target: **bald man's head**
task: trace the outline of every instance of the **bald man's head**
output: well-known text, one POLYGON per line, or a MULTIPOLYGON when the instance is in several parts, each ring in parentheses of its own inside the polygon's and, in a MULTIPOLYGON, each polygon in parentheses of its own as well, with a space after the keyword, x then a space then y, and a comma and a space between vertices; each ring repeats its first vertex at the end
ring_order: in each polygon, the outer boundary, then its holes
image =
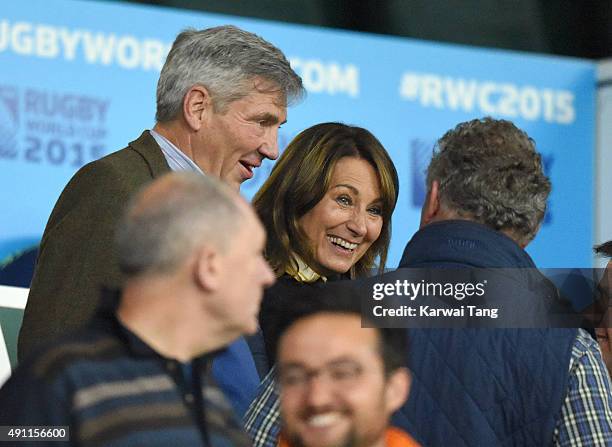
POLYGON ((145 187, 132 200, 117 230, 116 241, 119 265, 122 272, 129 277, 140 275, 146 273, 158 273, 171 272, 181 265, 195 250, 204 243, 213 245, 220 250, 225 250, 241 222, 250 221, 244 217, 254 218, 253 213, 243 199, 218 180, 196 173, 169 173, 145 187))

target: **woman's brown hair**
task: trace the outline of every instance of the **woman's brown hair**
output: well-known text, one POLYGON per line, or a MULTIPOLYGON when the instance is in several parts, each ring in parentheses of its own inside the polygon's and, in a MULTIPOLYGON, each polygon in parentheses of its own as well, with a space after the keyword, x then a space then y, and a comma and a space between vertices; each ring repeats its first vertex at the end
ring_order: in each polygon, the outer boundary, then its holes
POLYGON ((291 253, 297 254, 309 265, 313 265, 313 253, 298 221, 320 201, 328 190, 333 170, 338 160, 344 157, 357 157, 368 161, 374 168, 379 178, 383 205, 382 210, 383 224, 380 235, 362 257, 350 270, 350 278, 366 276, 369 270, 376 267, 377 258, 379 273, 384 269, 391 236, 391 217, 397 201, 399 184, 396 170, 390 157, 380 142, 366 129, 338 123, 322 123, 304 130, 291 141, 275 165, 269 177, 253 199, 253 204, 268 233, 265 255, 278 276, 282 275, 294 261, 291 253))

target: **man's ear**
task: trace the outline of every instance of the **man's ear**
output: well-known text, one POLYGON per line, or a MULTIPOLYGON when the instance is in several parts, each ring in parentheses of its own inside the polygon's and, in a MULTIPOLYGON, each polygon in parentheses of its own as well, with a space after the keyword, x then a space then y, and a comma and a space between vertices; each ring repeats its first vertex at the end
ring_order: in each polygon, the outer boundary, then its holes
POLYGON ((216 291, 219 287, 221 282, 221 278, 220 253, 213 247, 207 246, 203 246, 196 252, 196 260, 194 264, 194 278, 197 285, 203 289, 212 292, 216 291))
POLYGON ((434 220, 440 211, 439 184, 438 180, 433 180, 429 189, 427 193, 426 199, 421 212, 420 229, 434 220))
POLYGON ((411 384, 411 376, 408 368, 398 368, 388 377, 385 392, 386 404, 386 408, 389 414, 391 414, 400 408, 404 404, 408 397, 411 384))
POLYGON ((212 99, 208 90, 204 87, 200 85, 194 85, 186 93, 183 100, 183 115, 186 122, 194 131, 198 131, 203 125, 208 113, 212 113, 213 106, 212 99))

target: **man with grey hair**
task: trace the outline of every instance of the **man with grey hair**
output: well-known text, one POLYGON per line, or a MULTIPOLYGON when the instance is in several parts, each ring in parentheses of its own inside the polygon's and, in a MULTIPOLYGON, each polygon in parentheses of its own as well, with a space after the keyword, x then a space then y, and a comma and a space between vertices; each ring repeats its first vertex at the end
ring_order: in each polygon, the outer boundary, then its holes
MULTIPOLYGON (((612 445, 612 394, 610 382, 596 341, 581 329, 552 329, 543 327, 538 329, 409 329, 408 359, 414 378, 410 398, 398 415, 401 425, 425 445, 435 446, 510 445, 539 446, 612 445)), ((445 134, 438 142, 427 173, 427 197, 421 213, 421 227, 408 244, 400 263, 401 268, 452 268, 503 269, 507 294, 486 299, 511 299, 513 308, 537 310, 539 303, 559 296, 553 285, 537 272, 535 264, 524 249, 537 234, 544 216, 551 185, 542 168, 541 158, 531 138, 509 121, 486 118, 462 123, 445 134)))
MULTIPOLYGON (((236 193, 213 178, 190 173, 170 173, 155 181, 136 196, 120 224, 116 239, 118 263, 126 278, 122 290, 105 290, 98 312, 88 324, 77 332, 55 341, 37 355, 22 362, 0 392, 0 426, 68 426, 70 445, 194 445, 246 446, 250 444, 231 408, 217 387, 207 379, 206 355, 221 349, 237 337, 257 330, 257 316, 263 288, 274 283, 274 275, 262 255, 266 233, 251 207, 236 193)), ((58 441, 49 436, 46 441, 58 441)))
MULTIPOLYGON (((168 171, 192 171, 219 178, 237 190, 242 182, 250 178, 265 158, 276 159, 278 155, 277 137, 279 128, 286 120, 286 106, 304 96, 304 90, 300 79, 280 50, 260 37, 232 26, 223 26, 199 31, 187 30, 178 35, 167 57, 158 81, 156 123, 152 130, 146 131, 126 148, 86 165, 75 174, 62 193, 52 212, 43 235, 19 338, 19 358, 30 352, 40 343, 80 325, 92 315, 97 303, 98 290, 101 285, 118 286, 122 280, 111 241, 118 216, 132 194, 141 186, 168 171)), ((231 370, 253 371, 247 384, 234 391, 257 386, 258 377, 251 358, 231 370)), ((242 353, 249 352, 243 339, 239 347, 242 353)), ((248 404, 249 396, 238 399, 248 404)), ((229 377, 218 373, 219 378, 229 377)))

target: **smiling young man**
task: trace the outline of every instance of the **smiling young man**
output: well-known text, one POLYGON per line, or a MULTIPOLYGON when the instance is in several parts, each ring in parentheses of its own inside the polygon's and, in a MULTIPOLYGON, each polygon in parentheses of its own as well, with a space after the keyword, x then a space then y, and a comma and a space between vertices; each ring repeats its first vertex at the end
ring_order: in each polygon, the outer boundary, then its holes
POLYGON ((391 414, 403 404, 409 394, 410 376, 405 364, 406 337, 403 331, 362 327, 358 303, 351 303, 352 297, 344 302, 335 297, 326 304, 314 305, 300 315, 286 318, 290 321, 280 332, 278 355, 278 382, 280 386, 280 406, 282 425, 279 447, 405 447, 418 446, 407 433, 389 426, 391 414))
MULTIPOLYGON (((121 211, 134 192, 147 183, 169 171, 190 171, 219 178, 236 190, 249 178, 265 158, 274 159, 278 156, 277 137, 279 127, 286 119, 286 106, 304 95, 301 80, 280 50, 258 36, 232 26, 223 26, 202 30, 186 30, 178 35, 167 57, 158 81, 156 123, 152 130, 146 131, 126 148, 86 165, 75 174, 58 199, 44 231, 19 338, 19 358, 29 353, 40 343, 78 327, 92 315, 97 304, 99 286, 120 286, 122 279, 111 241, 121 211)), ((227 393, 235 393, 240 412, 244 410, 259 379, 245 342, 240 340, 229 348, 238 350, 234 358, 247 359, 247 364, 231 361, 225 371, 215 369, 222 361, 214 361, 213 372, 227 393), (226 371, 241 371, 241 387, 230 389, 232 380, 226 371)))

